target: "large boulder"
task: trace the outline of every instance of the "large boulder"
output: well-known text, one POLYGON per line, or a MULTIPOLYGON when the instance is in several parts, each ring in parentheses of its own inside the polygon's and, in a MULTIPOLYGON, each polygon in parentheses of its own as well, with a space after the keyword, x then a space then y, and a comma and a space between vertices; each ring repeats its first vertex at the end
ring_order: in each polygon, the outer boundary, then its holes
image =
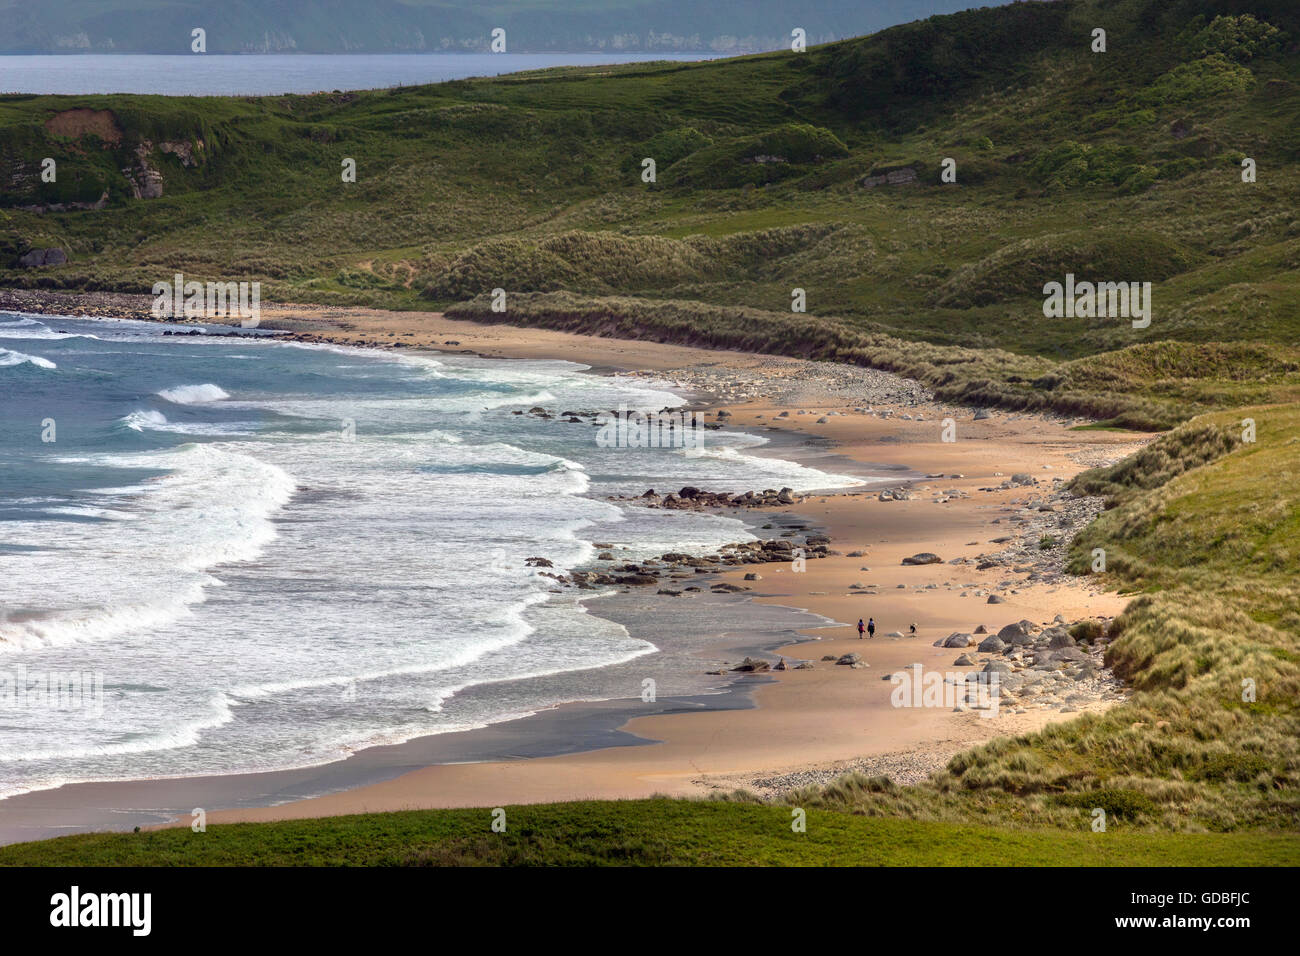
POLYGON ((1011 623, 1002 628, 995 637, 1006 643, 1011 644, 1018 643, 1017 639, 1027 637, 1027 630, 1019 623, 1011 623))
POLYGON ((647 586, 660 583, 657 576, 645 574, 628 574, 616 577, 618 584, 633 586, 647 586))
POLYGON ((978 651, 985 653, 997 653, 1003 651, 1006 645, 1002 639, 995 635, 989 635, 980 642, 977 647, 978 651))
POLYGON ((18 259, 19 268, 36 268, 61 265, 68 262, 68 256, 61 248, 48 248, 46 249, 33 249, 18 259))
POLYGON ((921 565, 941 563, 942 559, 937 554, 926 552, 912 555, 901 560, 903 565, 921 565))
POLYGON ((1040 638, 1044 637, 1048 638, 1048 649, 1054 649, 1068 648, 1076 646, 1074 639, 1070 636, 1068 632, 1065 628, 1057 626, 1046 629, 1040 634, 1040 638))
POLYGON ((970 646, 973 642, 973 638, 970 634, 960 633, 955 633, 945 639, 942 646, 946 648, 962 648, 970 646))

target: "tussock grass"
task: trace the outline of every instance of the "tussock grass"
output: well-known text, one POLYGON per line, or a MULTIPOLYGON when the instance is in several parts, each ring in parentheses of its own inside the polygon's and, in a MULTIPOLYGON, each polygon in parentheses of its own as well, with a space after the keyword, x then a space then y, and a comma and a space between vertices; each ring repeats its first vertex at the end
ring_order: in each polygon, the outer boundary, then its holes
POLYGON ((1044 283, 1053 281, 1063 283, 1066 273, 1073 273, 1078 281, 1097 281, 1098 276, 1107 281, 1161 281, 1191 268, 1195 260, 1191 254, 1159 236, 1147 233, 1109 235, 1092 231, 1038 236, 1014 242, 975 262, 955 270, 935 292, 933 300, 936 305, 965 308, 1041 294, 1044 283))
MULTIPOLYGON (((945 402, 1092 417, 1125 427, 1153 430, 1170 427, 1202 408, 1236 405, 1244 395, 1282 400, 1300 393, 1300 350, 1276 346, 1217 345, 1187 346, 1176 343, 1152 343, 1099 357, 1066 362, 996 350, 911 342, 881 331, 867 331, 833 318, 681 300, 576 295, 570 292, 534 293, 508 291, 506 313, 494 313, 487 295, 448 307, 446 315, 491 323, 505 322, 573 332, 837 361, 895 372, 922 382, 945 402), (1204 379, 1182 377, 1194 364, 1208 371, 1204 379)), ((835 241, 841 234, 834 230, 824 241, 835 241)))

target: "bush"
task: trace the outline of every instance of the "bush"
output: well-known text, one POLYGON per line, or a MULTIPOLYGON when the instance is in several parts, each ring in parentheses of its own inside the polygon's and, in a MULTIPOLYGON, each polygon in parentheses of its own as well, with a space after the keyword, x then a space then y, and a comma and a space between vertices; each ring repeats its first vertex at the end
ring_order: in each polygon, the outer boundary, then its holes
POLYGON ((1222 55, 1235 61, 1241 62, 1272 54, 1281 49, 1284 35, 1278 28, 1266 22, 1258 20, 1250 13, 1237 16, 1218 16, 1192 39, 1190 47, 1196 56, 1222 55))
POLYGON ((1138 96, 1141 101, 1159 107, 1244 93, 1254 86, 1255 78, 1250 69, 1233 62, 1222 54, 1215 54, 1192 62, 1181 64, 1165 74, 1138 96))
POLYGON ((674 185, 713 189, 772 183, 806 171, 808 166, 849 155, 847 147, 830 130, 805 124, 788 124, 757 135, 733 139, 696 151, 673 167, 669 179, 674 185))
POLYGON ((639 171, 644 158, 654 158, 658 170, 664 170, 695 152, 711 145, 714 141, 694 127, 680 127, 660 133, 636 146, 624 164, 625 173, 639 171))
POLYGON ((1158 815, 1158 807, 1151 798, 1136 790, 1117 789, 1101 789, 1063 794, 1056 797, 1055 801, 1058 805, 1077 807, 1090 811, 1096 808, 1104 809, 1107 819, 1116 819, 1128 822, 1135 822, 1144 817, 1154 817, 1158 815))

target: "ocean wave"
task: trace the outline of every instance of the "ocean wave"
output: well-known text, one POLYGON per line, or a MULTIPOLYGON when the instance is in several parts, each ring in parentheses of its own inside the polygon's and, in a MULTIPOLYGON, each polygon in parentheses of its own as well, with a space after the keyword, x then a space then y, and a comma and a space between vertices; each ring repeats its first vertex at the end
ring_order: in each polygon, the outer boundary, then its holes
POLYGON ((72 338, 98 339, 98 336, 88 333, 68 332, 51 328, 48 324, 32 317, 24 317, 12 322, 0 322, 0 339, 57 340, 72 338))
MULTIPOLYGON (((9 762, 51 760, 74 760, 80 758, 152 753, 156 751, 192 747, 199 743, 203 732, 225 725, 234 720, 230 697, 218 691, 209 698, 210 715, 168 726, 165 730, 135 735, 130 739, 107 742, 98 740, 93 743, 24 751, 17 754, 0 750, 0 761, 9 762)), ((28 791, 24 788, 14 788, 6 792, 0 791, 0 799, 28 791)))
POLYGON ((186 385, 160 391, 156 395, 172 403, 185 405, 210 403, 227 399, 231 396, 224 390, 215 384, 186 385))
POLYGON ((167 425, 168 421, 162 413, 152 410, 134 411, 120 420, 129 428, 136 431, 156 428, 167 425))
POLYGON ((119 420, 123 426, 137 432, 154 431, 199 436, 236 436, 249 434, 257 430, 258 424, 253 422, 217 423, 187 422, 170 422, 164 414, 155 410, 137 410, 119 420))
POLYGON ((787 484, 796 492, 861 486, 869 482, 855 477, 830 473, 793 461, 781 458, 748 455, 735 446, 710 444, 706 440, 698 447, 675 450, 676 455, 689 459, 703 459, 733 465, 747 473, 774 482, 780 480, 787 484))
POLYGON ((0 347, 0 368, 18 366, 24 364, 30 364, 36 367, 53 370, 57 368, 56 363, 44 358, 6 349, 0 347))
POLYGON ((108 639, 128 631, 147 630, 166 625, 189 613, 187 606, 204 601, 203 587, 197 582, 169 598, 158 595, 151 599, 151 603, 134 603, 111 606, 103 605, 18 614, 8 613, 0 617, 0 647, 11 650, 27 650, 53 646, 64 646, 108 639))
POLYGON ((50 580, 57 579, 84 603, 75 606, 11 613, 0 619, 0 650, 19 650, 105 640, 124 633, 157 629, 187 614, 189 606, 205 601, 205 588, 221 583, 208 572, 219 565, 254 559, 277 534, 272 515, 289 501, 297 487, 294 478, 284 470, 214 444, 188 444, 167 452, 97 456, 96 461, 106 467, 167 470, 166 475, 133 487, 97 490, 97 496, 114 498, 112 510, 130 513, 133 520, 103 524, 62 525, 58 549, 51 549, 48 522, 9 522, 5 532, 12 543, 37 545, 37 550, 6 579, 6 597, 11 606, 42 607, 50 580))

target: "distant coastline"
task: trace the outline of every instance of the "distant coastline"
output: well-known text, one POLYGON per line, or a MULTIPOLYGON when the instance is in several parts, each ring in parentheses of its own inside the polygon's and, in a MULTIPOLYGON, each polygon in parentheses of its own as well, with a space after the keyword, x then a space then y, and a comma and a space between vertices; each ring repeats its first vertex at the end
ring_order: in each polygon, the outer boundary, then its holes
POLYGON ((598 67, 670 61, 695 62, 725 55, 706 51, 680 52, 474 53, 470 52, 312 53, 307 52, 179 54, 65 51, 39 54, 5 54, 0 77, 0 94, 87 95, 131 94, 187 96, 248 96, 384 89, 548 69, 598 67))

